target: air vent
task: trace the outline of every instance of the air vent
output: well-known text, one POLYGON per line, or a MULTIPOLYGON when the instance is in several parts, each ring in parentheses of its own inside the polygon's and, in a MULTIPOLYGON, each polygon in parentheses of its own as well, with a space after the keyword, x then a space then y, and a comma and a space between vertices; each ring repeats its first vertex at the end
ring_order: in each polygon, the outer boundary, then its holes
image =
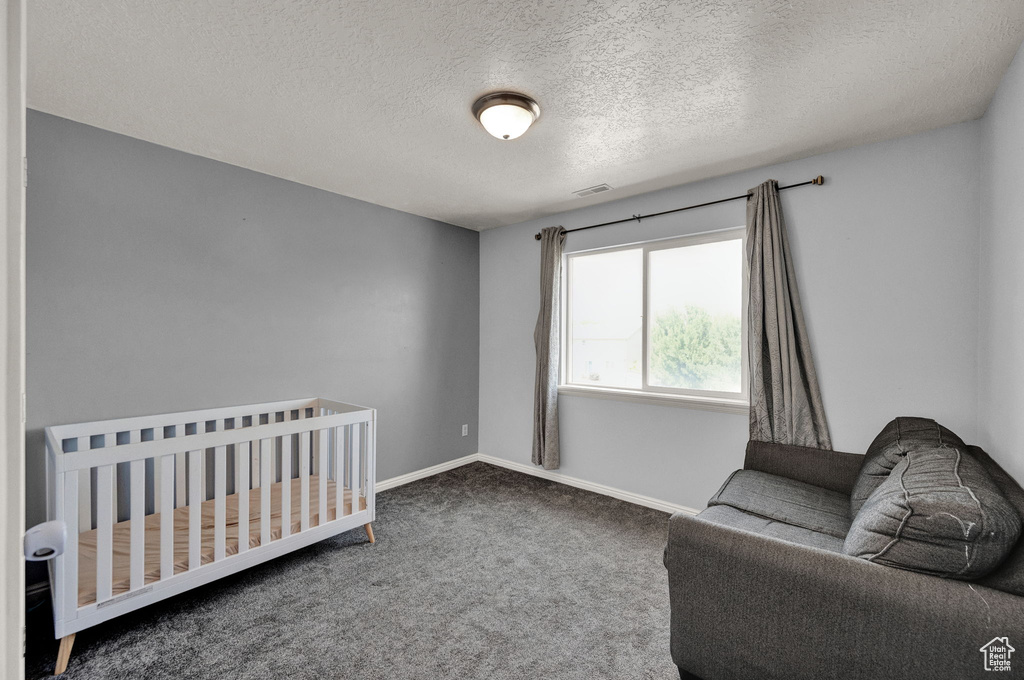
POLYGON ((599 193, 608 191, 612 189, 612 187, 606 184, 602 184, 594 186, 585 189, 572 192, 578 197, 584 197, 599 193))

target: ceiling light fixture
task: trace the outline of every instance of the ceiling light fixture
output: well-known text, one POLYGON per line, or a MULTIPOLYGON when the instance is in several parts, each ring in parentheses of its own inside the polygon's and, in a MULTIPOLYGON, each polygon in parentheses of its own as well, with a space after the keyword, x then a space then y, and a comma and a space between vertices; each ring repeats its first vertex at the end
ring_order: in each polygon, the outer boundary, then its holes
POLYGON ((519 138, 539 118, 540 110, 537 102, 527 96, 512 92, 497 92, 483 96, 474 103, 472 109, 474 115, 489 134, 499 139, 508 140, 519 138))

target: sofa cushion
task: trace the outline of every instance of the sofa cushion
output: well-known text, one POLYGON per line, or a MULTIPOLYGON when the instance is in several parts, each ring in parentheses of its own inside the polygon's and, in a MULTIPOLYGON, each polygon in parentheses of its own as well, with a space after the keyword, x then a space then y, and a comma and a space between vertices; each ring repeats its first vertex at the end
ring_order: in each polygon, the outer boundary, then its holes
POLYGON ((809 547, 840 553, 843 548, 843 540, 828 534, 781 522, 756 515, 725 505, 717 505, 708 508, 697 515, 698 518, 733 528, 809 547))
POLYGON ((752 470, 738 470, 729 477, 721 488, 709 501, 708 506, 725 505, 769 519, 826 534, 841 539, 845 537, 850 525, 849 498, 844 494, 780 476, 752 470))
POLYGON ((881 564, 938 576, 966 580, 985 576, 1004 560, 1020 534, 1021 519, 979 462, 965 450, 950 445, 929 449, 906 451, 887 479, 870 495, 853 522, 844 544, 844 553, 881 564))
POLYGON ((850 515, 855 517, 868 497, 886 480, 907 451, 932 448, 946 444, 964 447, 964 442, 956 435, 933 420, 919 417, 898 417, 886 425, 869 446, 864 459, 861 469, 850 496, 850 515))

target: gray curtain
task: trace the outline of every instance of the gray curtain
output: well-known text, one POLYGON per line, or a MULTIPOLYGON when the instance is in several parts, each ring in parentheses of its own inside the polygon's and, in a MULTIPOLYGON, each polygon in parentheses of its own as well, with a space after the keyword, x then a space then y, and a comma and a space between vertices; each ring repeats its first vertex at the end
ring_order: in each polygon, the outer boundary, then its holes
POLYGON ((770 180, 751 190, 747 205, 746 255, 749 266, 748 349, 750 372, 750 439, 755 440, 828 449, 832 447, 799 296, 793 260, 790 251, 776 181, 770 180))
POLYGON ((559 468, 559 440, 557 398, 557 390, 559 374, 560 332, 560 289, 562 252, 567 232, 561 227, 548 227, 541 231, 540 308, 534 336, 536 351, 535 398, 534 407, 534 429, 532 462, 549 470, 559 468))

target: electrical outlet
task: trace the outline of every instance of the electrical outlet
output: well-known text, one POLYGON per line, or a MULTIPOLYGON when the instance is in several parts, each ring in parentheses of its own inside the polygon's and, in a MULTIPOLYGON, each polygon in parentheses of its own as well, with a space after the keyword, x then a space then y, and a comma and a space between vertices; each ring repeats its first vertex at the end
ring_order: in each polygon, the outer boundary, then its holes
POLYGON ((468 424, 463 424, 462 426, 462 430, 461 432, 462 436, 468 436, 468 424))

